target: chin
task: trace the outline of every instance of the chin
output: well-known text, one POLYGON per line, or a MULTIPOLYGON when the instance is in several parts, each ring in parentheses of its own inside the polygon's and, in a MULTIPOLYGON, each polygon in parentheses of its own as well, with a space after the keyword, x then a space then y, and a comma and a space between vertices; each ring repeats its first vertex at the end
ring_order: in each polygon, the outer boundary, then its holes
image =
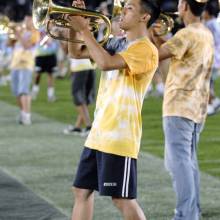
POLYGON ((125 24, 121 23, 120 23, 119 27, 121 27, 119 28, 125 31, 127 30, 127 26, 125 24))

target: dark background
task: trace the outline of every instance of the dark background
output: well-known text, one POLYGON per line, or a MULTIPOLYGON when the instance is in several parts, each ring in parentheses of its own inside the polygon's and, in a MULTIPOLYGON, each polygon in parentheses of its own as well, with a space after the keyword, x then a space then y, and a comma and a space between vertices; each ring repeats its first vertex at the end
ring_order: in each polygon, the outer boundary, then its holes
MULTIPOLYGON (((0 13, 3 14, 7 15, 11 20, 17 21, 21 21, 24 17, 27 14, 31 14, 33 0, 0 0, 0 13)), ((177 4, 178 0, 161 0, 161 5, 163 9, 170 11, 175 11, 176 9, 177 4)), ((94 1, 89 0, 88 3, 90 7, 95 8, 99 6, 100 2, 104 1, 102 0, 92 0, 94 1)), ((70 4, 71 1, 72 3, 72 0, 55 0, 56 2, 61 1, 65 4, 65 3, 70 4)), ((109 2, 111 2, 111 0, 106 1, 109 2)))
MULTIPOLYGON (((0 0, 0 13, 2 14, 6 14, 11 20, 18 21, 22 20, 26 14, 31 14, 33 0, 0 0)), ((177 8, 178 0, 158 0, 161 6, 162 11, 169 11, 173 12, 177 10, 177 8)), ((89 8, 97 8, 99 5, 103 0, 84 0, 87 2, 87 6, 89 6, 89 8)), ((64 4, 71 5, 72 0, 53 0, 56 2, 61 2, 64 4)), ((114 0, 106 0, 106 2, 111 2, 114 0)), ((209 0, 212 1, 217 1, 215 0, 209 0)))

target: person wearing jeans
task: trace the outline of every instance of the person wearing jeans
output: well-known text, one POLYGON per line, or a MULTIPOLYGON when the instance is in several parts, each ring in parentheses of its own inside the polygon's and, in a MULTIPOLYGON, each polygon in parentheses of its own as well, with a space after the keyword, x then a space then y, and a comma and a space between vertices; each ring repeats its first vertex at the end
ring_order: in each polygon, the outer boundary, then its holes
POLYGON ((176 206, 173 220, 199 220, 201 211, 200 207, 199 188, 199 170, 196 153, 199 136, 206 118, 209 95, 211 71, 214 54, 214 41, 211 33, 199 19, 205 7, 206 3, 199 0, 179 0, 178 11, 181 19, 182 17, 185 27, 177 32, 172 38, 165 42, 152 31, 152 38, 159 49, 159 60, 171 58, 169 70, 166 81, 163 105, 163 121, 165 140, 165 165, 172 177, 174 190, 176 194, 176 206))

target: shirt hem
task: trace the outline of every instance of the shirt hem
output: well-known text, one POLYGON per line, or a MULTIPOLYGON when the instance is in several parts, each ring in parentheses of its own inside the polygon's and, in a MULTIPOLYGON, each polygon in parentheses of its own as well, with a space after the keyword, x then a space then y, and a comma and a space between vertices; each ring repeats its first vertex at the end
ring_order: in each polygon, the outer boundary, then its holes
POLYGON ((85 143, 85 145, 84 146, 91 149, 101 151, 99 152, 107 153, 111 154, 125 157, 129 157, 133 159, 138 159, 138 155, 136 156, 130 154, 125 152, 119 152, 113 151, 109 149, 107 149, 109 148, 105 146, 104 148, 98 147, 96 147, 92 144, 85 143))

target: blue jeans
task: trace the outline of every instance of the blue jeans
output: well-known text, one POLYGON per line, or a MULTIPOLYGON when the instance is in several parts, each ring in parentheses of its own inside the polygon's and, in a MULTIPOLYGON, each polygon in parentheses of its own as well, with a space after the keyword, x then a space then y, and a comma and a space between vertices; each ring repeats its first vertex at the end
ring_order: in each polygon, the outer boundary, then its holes
POLYGON ((197 124, 190 120, 182 117, 169 116, 163 118, 163 126, 165 138, 165 167, 169 172, 172 178, 173 183, 173 187, 176 194, 176 205, 175 214, 173 220, 198 220, 200 212, 200 198, 199 194, 200 182, 199 170, 197 158, 197 145, 199 140, 199 136, 203 128, 203 124, 197 124))
POLYGON ((32 71, 26 69, 23 69, 19 70, 12 70, 11 75, 11 86, 13 94, 17 97, 21 96, 22 95, 29 95, 30 91, 30 87, 32 79, 32 71))

